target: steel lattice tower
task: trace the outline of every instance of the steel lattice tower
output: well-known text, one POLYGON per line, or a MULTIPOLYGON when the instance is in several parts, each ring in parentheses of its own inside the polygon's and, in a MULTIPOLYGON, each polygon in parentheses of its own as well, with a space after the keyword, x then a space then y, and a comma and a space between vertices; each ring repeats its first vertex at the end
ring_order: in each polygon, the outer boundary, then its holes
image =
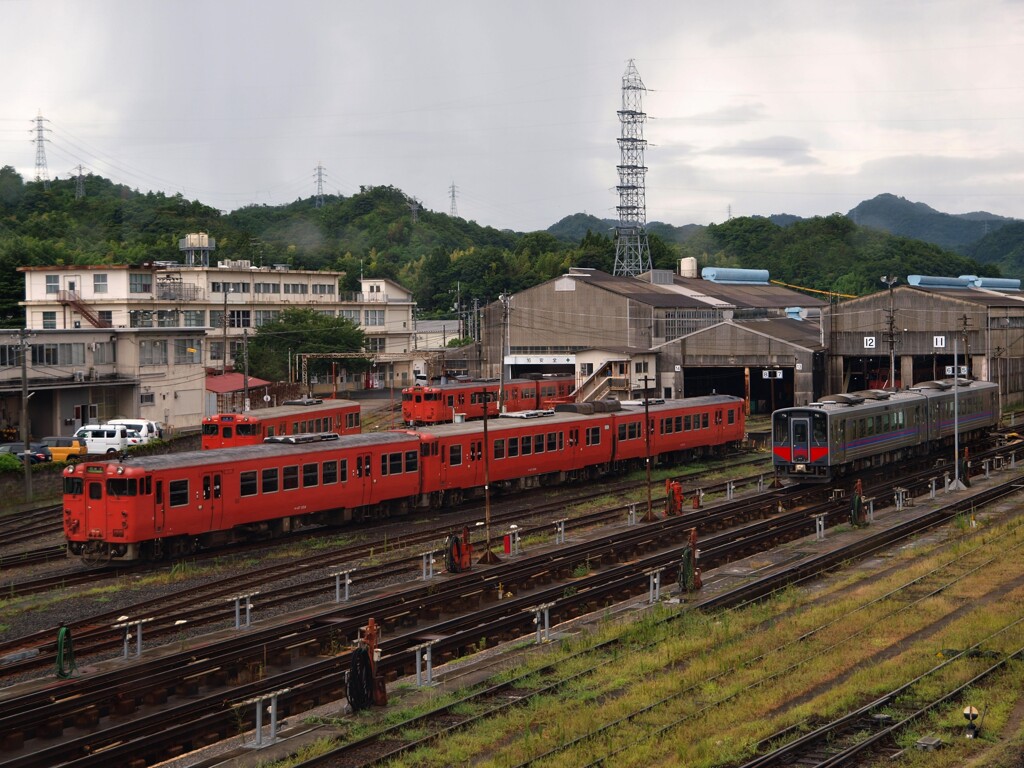
POLYGON ((46 138, 44 132, 49 130, 42 125, 46 122, 40 111, 34 121, 36 125, 34 130, 36 135, 34 141, 36 145, 36 171, 35 182, 42 182, 44 186, 44 190, 49 191, 50 187, 45 149, 46 138))
POLYGON ((317 208, 323 207, 324 203, 323 183, 324 175, 324 168, 321 163, 318 163, 316 170, 317 188, 315 206, 317 208))
POLYGON ((646 228, 645 176, 647 169, 644 163, 646 142, 643 135, 643 125, 647 118, 642 108, 642 96, 646 89, 631 58, 622 79, 622 107, 618 112, 621 129, 618 141, 620 152, 620 163, 617 167, 619 179, 617 187, 619 202, 617 209, 619 222, 616 228, 616 253, 613 273, 617 275, 636 276, 651 270, 651 258, 646 228))
POLYGON ((458 212, 456 198, 457 188, 453 181, 449 187, 450 197, 450 217, 458 217, 458 212))

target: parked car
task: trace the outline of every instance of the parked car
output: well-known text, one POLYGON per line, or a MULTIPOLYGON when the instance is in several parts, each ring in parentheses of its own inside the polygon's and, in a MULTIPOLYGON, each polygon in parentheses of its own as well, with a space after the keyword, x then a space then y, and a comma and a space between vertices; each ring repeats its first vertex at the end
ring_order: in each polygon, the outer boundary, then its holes
MULTIPOLYGON (((29 455, 31 464, 52 461, 52 456, 49 447, 41 443, 37 442, 29 444, 29 455)), ((0 454, 5 454, 14 455, 18 460, 23 462, 25 453, 23 443, 6 443, 0 445, 0 454)))
POLYGON ((113 454, 124 451, 130 447, 142 444, 142 438, 136 433, 133 437, 128 434, 129 428, 122 424, 94 424, 81 427, 75 432, 75 437, 84 440, 89 454, 113 454))
POLYGON ((88 450, 84 440, 73 436, 69 437, 60 436, 43 437, 42 444, 49 447, 53 461, 62 462, 77 461, 87 454, 88 450))
POLYGON ((160 437, 161 431, 158 425, 154 422, 147 420, 126 418, 128 419, 114 419, 107 423, 117 425, 124 425, 129 429, 137 432, 143 444, 145 444, 160 437))

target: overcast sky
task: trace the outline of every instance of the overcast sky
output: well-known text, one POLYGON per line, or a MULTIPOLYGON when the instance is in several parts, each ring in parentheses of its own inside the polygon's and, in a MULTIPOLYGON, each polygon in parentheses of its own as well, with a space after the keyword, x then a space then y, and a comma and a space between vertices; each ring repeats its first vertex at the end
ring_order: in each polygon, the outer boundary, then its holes
POLYGON ((362 185, 394 185, 432 210, 449 212, 452 183, 459 215, 486 225, 523 231, 542 229, 577 211, 615 219, 621 77, 632 58, 646 86, 647 220, 704 224, 749 214, 829 215, 887 191, 953 214, 981 210, 1024 219, 1024 2, 1017 0, 723 0, 713 2, 624 0, 434 0, 430 2, 323 0, 0 0, 3 58, 0 68, 0 165, 12 165, 29 180, 35 177, 34 117, 45 116, 49 177, 67 177, 76 166, 139 189, 181 194, 228 211, 250 204, 279 204, 315 194, 318 163, 325 169, 324 192, 351 195, 362 185))

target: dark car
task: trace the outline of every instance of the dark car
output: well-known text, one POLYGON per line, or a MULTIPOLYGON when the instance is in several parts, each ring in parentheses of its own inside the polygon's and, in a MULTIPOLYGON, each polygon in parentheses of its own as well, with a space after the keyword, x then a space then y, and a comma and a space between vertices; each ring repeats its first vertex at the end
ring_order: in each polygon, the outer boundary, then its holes
MULTIPOLYGON (((49 447, 41 443, 29 443, 29 454, 31 464, 52 461, 52 456, 49 447)), ((20 461, 24 461, 24 446, 20 443, 6 443, 0 445, 0 455, 5 454, 13 455, 20 461)))

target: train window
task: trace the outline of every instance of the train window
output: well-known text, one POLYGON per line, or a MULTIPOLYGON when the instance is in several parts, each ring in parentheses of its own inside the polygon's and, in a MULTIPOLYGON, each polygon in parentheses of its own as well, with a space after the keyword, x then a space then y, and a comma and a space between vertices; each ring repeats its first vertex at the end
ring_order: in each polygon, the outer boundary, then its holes
POLYGON ((498 439, 494 441, 493 448, 494 459, 501 459, 505 458, 505 439, 498 439))
POLYGON ((784 446, 789 444, 789 414, 779 412, 775 414, 773 419, 774 425, 773 442, 777 445, 784 446))
POLYGON ((365 477, 370 477, 372 473, 371 472, 371 460, 369 455, 364 457, 364 467, 363 471, 365 477))
POLYGON ((299 469, 298 465, 291 465, 283 468, 282 475, 282 486, 284 490, 292 490, 299 487, 299 469))
POLYGON ((204 500, 209 500, 211 497, 211 480, 209 476, 204 476, 202 484, 202 496, 204 500))
POLYGON ((519 454, 519 439, 516 437, 509 437, 508 440, 508 457, 511 458, 517 457, 519 454))
POLYGON ((691 431, 692 427, 691 426, 691 415, 685 415, 684 420, 684 431, 691 431))
MULTIPOLYGON (((258 436, 260 431, 260 424, 239 423, 236 427, 236 432, 238 436, 242 436, 249 437, 258 436)), ((225 438, 230 437, 230 427, 225 427, 225 438)))
POLYGON ((323 485, 334 484, 338 482, 338 462, 334 461, 328 461, 321 464, 322 482, 323 485))
POLYGON ((547 452, 558 450, 559 446, 559 442, 558 437, 561 433, 550 432, 552 433, 547 433, 547 452))
POLYGON ((159 505, 163 503, 163 482, 158 480, 156 484, 155 495, 155 503, 159 505))
POLYGON ((82 478, 78 477, 64 477, 63 489, 64 495, 78 495, 82 494, 84 485, 82 478))
POLYGON ((525 456, 532 454, 532 440, 531 436, 527 435, 521 438, 521 455, 525 456))
POLYGON ((405 472, 416 472, 418 469, 418 452, 414 450, 405 452, 405 472))
POLYGON ((534 453, 540 453, 544 452, 545 443, 543 434, 539 434, 534 436, 534 453))
POLYGON ((875 415, 874 420, 875 434, 883 434, 882 424, 882 420, 881 415, 875 415))
MULTIPOLYGON (((299 422, 292 422, 292 428, 290 434, 297 434, 300 432, 299 427, 299 422)), ((287 429, 283 429, 281 434, 288 434, 287 429)))
POLYGON ((454 395, 448 395, 447 400, 447 406, 450 407, 454 407, 455 403, 455 400, 454 395))
POLYGON ((102 499, 102 490, 103 486, 102 482, 90 482, 88 495, 90 500, 98 500, 102 499))
POLYGON ((730 426, 735 423, 735 409, 728 409, 726 413, 727 413, 727 422, 730 426))
POLYGON ((231 439, 233 435, 233 430, 231 426, 224 426, 222 430, 222 435, 224 439, 231 439))
POLYGON ((874 419, 870 417, 865 418, 866 432, 866 436, 873 436, 875 432, 874 431, 874 419))
POLYGON ((702 424, 701 423, 702 428, 707 429, 709 426, 709 414, 704 412, 701 416, 702 424))
POLYGON ((107 485, 106 492, 108 496, 118 497, 133 496, 137 496, 137 483, 136 479, 117 478, 107 480, 107 485))
POLYGON ((303 487, 311 487, 319 485, 319 466, 316 462, 302 465, 302 483, 303 487))
POLYGON ((169 506, 174 507, 187 506, 189 502, 189 481, 185 479, 183 480, 173 480, 168 483, 168 490, 169 506))
POLYGON ((600 427, 591 427, 586 429, 586 445, 600 445, 601 440, 600 427))
POLYGON ((449 451, 449 466, 460 466, 462 463, 462 445, 451 445, 449 451))
POLYGON ((240 496, 255 496, 258 492, 258 486, 257 473, 254 469, 250 471, 244 471, 240 473, 240 496))
POLYGON ((571 448, 579 444, 579 429, 573 429, 569 431, 569 447, 571 448))
MULTIPOLYGON (((388 454, 382 454, 380 458, 381 460, 381 475, 388 475, 388 454)), ((444 460, 443 455, 442 457, 442 463, 444 460)))
POLYGON ((827 418, 824 414, 814 413, 812 417, 813 440, 815 444, 822 445, 826 444, 827 440, 827 418))
POLYGON ((275 436, 276 432, 275 427, 272 425, 267 425, 267 437, 271 437, 275 436))
POLYGON ((339 478, 342 483, 347 482, 348 478, 348 461, 344 459, 339 462, 339 478))
POLYGON ((389 454, 389 474, 402 474, 402 458, 403 454, 400 452, 397 452, 389 454))
POLYGON ((215 423, 204 423, 202 426, 202 435, 205 436, 214 437, 218 435, 219 431, 219 425, 215 423))
POLYGON ((279 473, 277 468, 268 468, 262 470, 261 476, 262 482, 262 494, 278 492, 279 486, 279 473))

